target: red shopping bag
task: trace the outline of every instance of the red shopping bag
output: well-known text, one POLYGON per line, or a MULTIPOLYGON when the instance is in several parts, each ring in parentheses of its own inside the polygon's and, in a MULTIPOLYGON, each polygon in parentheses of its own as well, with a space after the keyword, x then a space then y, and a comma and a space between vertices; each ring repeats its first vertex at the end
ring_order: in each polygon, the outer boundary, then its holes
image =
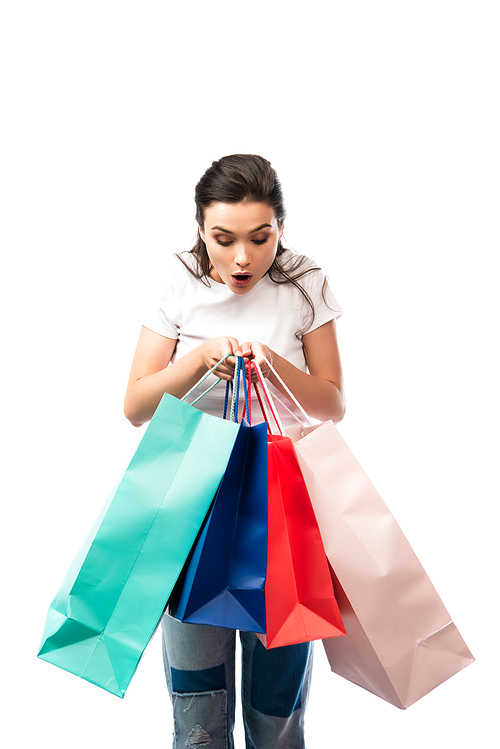
MULTIPOLYGON (((345 635, 345 630, 335 596, 329 567, 316 519, 291 439, 281 434, 268 434, 268 539, 267 572, 265 588, 266 612, 266 634, 258 636, 266 647, 270 648, 345 635)), ((265 416, 267 407, 275 414, 270 395, 257 367, 261 388, 257 393, 265 416)), ((281 429, 278 418, 276 424, 281 429)))

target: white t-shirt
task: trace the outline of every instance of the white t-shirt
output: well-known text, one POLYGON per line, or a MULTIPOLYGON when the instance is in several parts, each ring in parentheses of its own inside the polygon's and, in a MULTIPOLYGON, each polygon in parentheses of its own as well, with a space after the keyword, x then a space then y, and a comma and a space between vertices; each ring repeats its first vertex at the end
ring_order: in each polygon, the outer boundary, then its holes
MULTIPOLYGON (((303 371, 308 371, 299 334, 309 332, 340 316, 343 312, 327 284, 323 290, 326 277, 322 270, 312 271, 299 279, 300 285, 306 290, 314 305, 314 320, 309 306, 300 291, 291 284, 277 284, 266 275, 246 294, 234 294, 226 285, 210 279, 197 280, 176 256, 172 256, 167 270, 166 285, 159 303, 145 319, 143 326, 161 335, 178 341, 172 361, 175 361, 197 346, 209 339, 222 336, 234 337, 241 344, 247 341, 260 341, 303 371)), ((196 407, 211 415, 222 416, 225 388, 224 380, 197 403, 196 407)), ((277 403, 278 412, 284 426, 295 424, 293 417, 277 403)), ((268 382, 271 394, 276 394, 300 417, 300 412, 268 382)), ((262 421, 260 410, 252 399, 252 424, 262 421)), ((280 257, 286 265, 299 257, 289 249, 280 257)), ((195 268, 195 258, 189 253, 182 253, 183 260, 195 268)), ((199 388, 207 389, 216 379, 212 374, 199 388)), ((318 266, 311 259, 307 258, 301 270, 318 266)), ((195 393, 186 400, 191 401, 196 397, 195 393)))

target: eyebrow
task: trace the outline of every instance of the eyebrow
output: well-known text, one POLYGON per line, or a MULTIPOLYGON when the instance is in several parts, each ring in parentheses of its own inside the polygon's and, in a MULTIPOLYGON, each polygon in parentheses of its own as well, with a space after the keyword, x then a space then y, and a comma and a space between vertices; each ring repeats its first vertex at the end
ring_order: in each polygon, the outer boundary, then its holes
MULTIPOLYGON (((224 228, 220 226, 213 226, 215 227, 211 227, 211 231, 217 230, 221 231, 225 233, 234 235, 234 232, 231 231, 224 228)), ((255 233, 259 231, 264 228, 271 228, 273 227, 269 224, 265 223, 255 229, 248 233, 251 233, 249 234, 255 233)))

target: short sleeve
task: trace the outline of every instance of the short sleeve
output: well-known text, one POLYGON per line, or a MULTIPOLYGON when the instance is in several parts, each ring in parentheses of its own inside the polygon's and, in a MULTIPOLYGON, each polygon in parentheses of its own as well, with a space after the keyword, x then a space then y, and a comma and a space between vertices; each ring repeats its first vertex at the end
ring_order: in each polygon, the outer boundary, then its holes
POLYGON ((185 275, 181 261, 176 256, 172 256, 167 266, 164 278, 163 289, 157 302, 146 311, 142 324, 148 329, 163 336, 174 339, 179 338, 179 328, 181 324, 182 309, 180 303, 183 296, 183 288, 185 275))
POLYGON ((331 289, 328 278, 322 269, 319 268, 315 262, 309 259, 308 262, 312 270, 304 275, 299 281, 310 298, 314 306, 314 317, 312 314, 309 306, 305 300, 303 305, 306 317, 304 324, 304 333, 311 332, 324 324, 341 316, 343 311, 331 289))
POLYGON ((309 332, 332 320, 336 319, 342 315, 343 311, 335 297, 332 291, 327 277, 323 273, 323 282, 317 299, 313 300, 315 311, 314 320, 306 332, 309 332))

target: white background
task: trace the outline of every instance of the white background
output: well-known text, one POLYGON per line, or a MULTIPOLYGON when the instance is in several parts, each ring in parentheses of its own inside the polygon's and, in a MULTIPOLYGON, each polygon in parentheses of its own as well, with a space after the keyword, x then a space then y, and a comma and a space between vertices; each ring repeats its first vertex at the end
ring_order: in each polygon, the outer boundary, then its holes
POLYGON ((345 313, 338 324, 349 406, 341 431, 398 520, 477 660, 404 713, 332 674, 319 644, 306 730, 309 747, 385 747, 490 746, 496 727, 498 648, 498 398, 499 102, 498 3, 481 1, 307 2, 95 2, 6 0, 0 16, 1 93, 2 409, 2 665, 5 747, 170 746, 171 721, 158 637, 151 642, 123 701, 36 658, 47 609, 70 562, 141 436, 122 416, 123 393, 145 305, 156 297, 166 256, 191 246, 195 233, 193 185, 213 160, 233 152, 262 154, 271 160, 282 180, 288 211, 285 234, 288 244, 322 263, 345 313))

